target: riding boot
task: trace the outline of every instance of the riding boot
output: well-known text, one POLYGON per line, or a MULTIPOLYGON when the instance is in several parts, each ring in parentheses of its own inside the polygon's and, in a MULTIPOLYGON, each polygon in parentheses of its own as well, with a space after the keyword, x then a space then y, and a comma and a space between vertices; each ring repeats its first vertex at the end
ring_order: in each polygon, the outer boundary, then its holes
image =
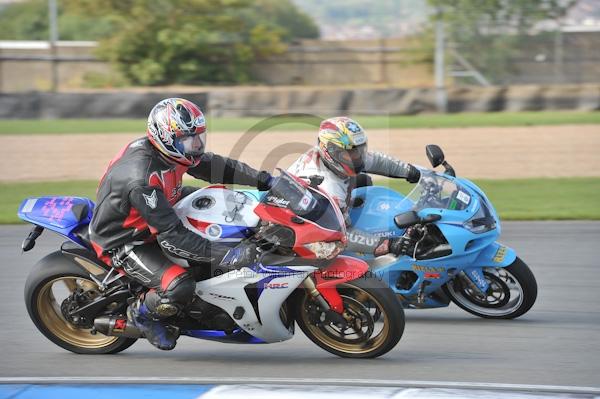
POLYGON ((144 335, 149 342, 156 347, 162 350, 171 350, 175 347, 177 339, 179 336, 179 329, 172 326, 166 325, 161 321, 153 316, 152 312, 147 307, 141 300, 137 300, 128 307, 127 311, 128 319, 133 322, 136 326, 144 335))

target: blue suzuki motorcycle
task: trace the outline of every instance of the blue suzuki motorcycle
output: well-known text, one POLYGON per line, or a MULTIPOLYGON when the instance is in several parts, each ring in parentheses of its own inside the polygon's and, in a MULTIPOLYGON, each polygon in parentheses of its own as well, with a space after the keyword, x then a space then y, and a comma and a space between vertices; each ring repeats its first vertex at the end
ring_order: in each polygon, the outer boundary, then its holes
POLYGON ((361 254, 353 254, 364 259, 369 263, 371 272, 386 282, 395 292, 405 308, 433 308, 449 306, 450 300, 466 311, 483 318, 498 319, 512 319, 525 314, 533 305, 537 296, 537 285, 534 275, 528 267, 516 254, 514 250, 497 242, 501 232, 500 221, 494 208, 482 190, 469 180, 455 176, 454 169, 445 161, 443 151, 437 145, 428 145, 425 151, 434 168, 441 165, 445 168, 444 174, 422 168, 420 181, 408 195, 404 196, 386 187, 376 186, 359 187, 353 191, 350 215, 354 227, 378 236, 401 236, 408 227, 420 238, 411 255, 397 258, 391 255, 377 257, 361 254))

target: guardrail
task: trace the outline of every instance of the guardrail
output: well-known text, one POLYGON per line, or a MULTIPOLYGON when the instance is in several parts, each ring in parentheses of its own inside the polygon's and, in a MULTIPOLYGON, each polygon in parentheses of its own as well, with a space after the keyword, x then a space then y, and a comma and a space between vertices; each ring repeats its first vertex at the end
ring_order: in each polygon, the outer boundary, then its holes
MULTIPOLYGON (((47 93, 43 92, 0 94, 0 118, 34 119, 39 118, 144 118, 155 103, 165 97, 185 97, 197 103, 214 117, 267 116, 286 113, 378 115, 414 114, 424 112, 436 112, 436 92, 434 88, 411 89, 393 88, 358 88, 352 89, 330 88, 267 88, 227 87, 195 92, 186 91, 176 92, 104 91, 80 93, 72 92, 47 93)), ((537 86, 481 87, 456 88, 448 90, 448 112, 536 111, 541 110, 578 110, 587 111, 600 110, 600 84, 593 85, 537 86)))

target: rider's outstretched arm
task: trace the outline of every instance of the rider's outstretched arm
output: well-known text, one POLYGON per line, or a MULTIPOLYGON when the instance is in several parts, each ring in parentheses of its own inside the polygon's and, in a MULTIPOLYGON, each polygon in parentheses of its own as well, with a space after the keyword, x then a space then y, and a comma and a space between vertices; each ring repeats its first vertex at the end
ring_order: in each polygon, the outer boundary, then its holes
POLYGON ((259 171, 242 162, 212 153, 208 152, 203 154, 200 163, 195 167, 188 170, 189 174, 197 178, 214 183, 238 184, 254 186, 262 191, 270 188, 271 175, 265 171, 259 171))
POLYGON ((145 220, 153 233, 157 233, 157 241, 163 250, 177 257, 200 262, 219 263, 228 251, 228 247, 214 243, 192 232, 184 226, 169 203, 161 189, 154 186, 134 185, 131 189, 128 196, 131 206, 136 209, 145 220))
POLYGON ((348 240, 347 249, 349 251, 375 255, 379 256, 391 253, 396 256, 407 255, 413 255, 416 239, 413 230, 408 229, 403 236, 397 237, 380 237, 349 226, 347 229, 347 236, 348 240))
POLYGON ((377 152, 368 152, 366 161, 365 162, 365 172, 395 178, 404 178, 411 183, 415 183, 419 180, 420 176, 419 170, 410 164, 393 158, 385 154, 377 152))
POLYGON ((385 244, 382 238, 358 229, 348 226, 347 229, 347 237, 348 241, 346 249, 349 251, 367 254, 372 254, 378 256, 388 253, 388 249, 387 245, 381 245, 385 244))

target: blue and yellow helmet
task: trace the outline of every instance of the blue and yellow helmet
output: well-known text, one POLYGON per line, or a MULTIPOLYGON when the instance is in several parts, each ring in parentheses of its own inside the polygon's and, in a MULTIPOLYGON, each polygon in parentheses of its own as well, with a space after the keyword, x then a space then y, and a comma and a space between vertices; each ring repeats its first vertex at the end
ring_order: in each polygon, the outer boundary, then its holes
POLYGON ((367 137, 365 132, 361 126, 351 118, 345 117, 333 117, 325 120, 321 122, 318 135, 319 152, 326 166, 341 177, 354 176, 364 170, 367 151, 367 137))

